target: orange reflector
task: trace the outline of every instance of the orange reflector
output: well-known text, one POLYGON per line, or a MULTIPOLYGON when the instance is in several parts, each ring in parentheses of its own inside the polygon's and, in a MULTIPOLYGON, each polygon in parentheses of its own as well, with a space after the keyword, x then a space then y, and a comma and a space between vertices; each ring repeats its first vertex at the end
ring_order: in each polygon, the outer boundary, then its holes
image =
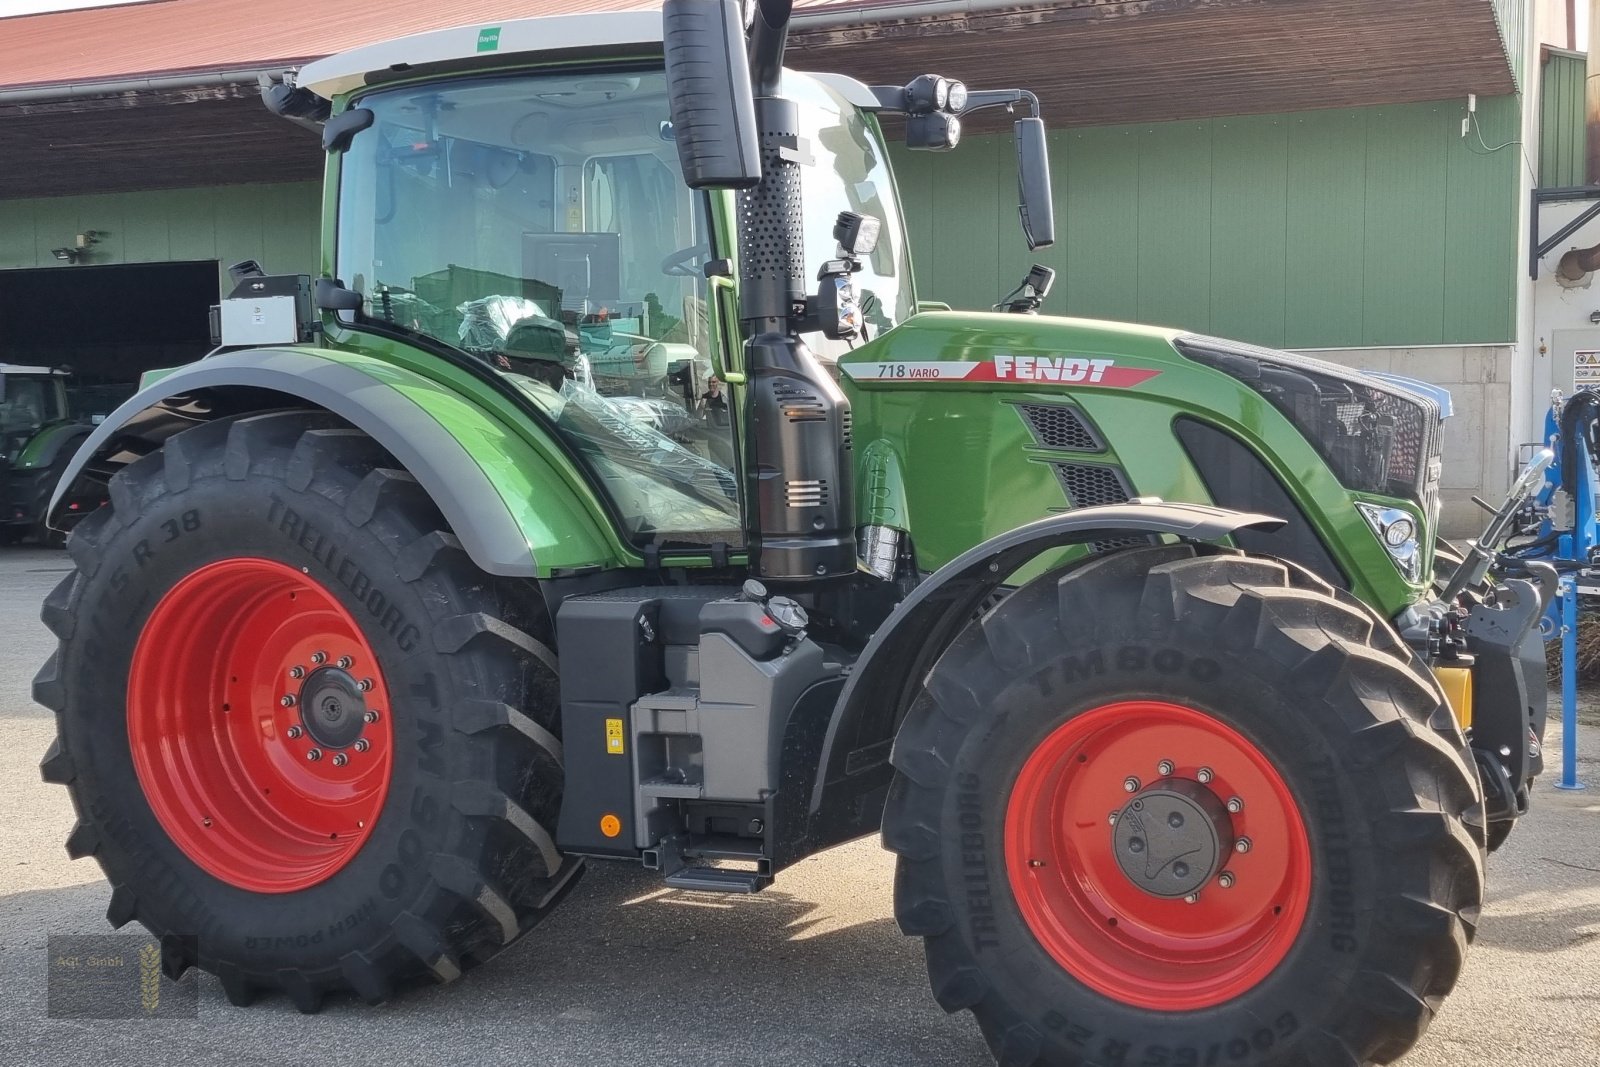
POLYGON ((615 814, 607 813, 600 820, 599 826, 602 833, 608 838, 615 838, 621 833, 621 821, 615 814))
POLYGON ((1451 709, 1463 729, 1469 728, 1472 723, 1472 703, 1473 695, 1472 672, 1470 668, 1448 667, 1434 666, 1433 671, 1444 691, 1451 709))

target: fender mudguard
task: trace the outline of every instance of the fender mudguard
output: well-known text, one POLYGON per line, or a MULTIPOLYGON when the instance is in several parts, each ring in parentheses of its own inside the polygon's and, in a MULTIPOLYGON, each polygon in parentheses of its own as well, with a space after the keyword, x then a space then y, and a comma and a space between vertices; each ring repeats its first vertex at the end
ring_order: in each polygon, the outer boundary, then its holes
POLYGON ((91 432, 91 428, 86 422, 66 421, 53 424, 40 431, 21 452, 14 469, 47 469, 58 459, 64 447, 70 453, 81 445, 91 432))
POLYGON ((892 773, 888 760, 897 727, 928 670, 989 597, 1011 575, 1050 549, 1137 533, 1172 535, 1190 541, 1215 542, 1245 528, 1276 528, 1284 519, 1196 504, 1152 501, 1078 509, 1019 527, 973 547, 922 581, 875 632, 856 662, 836 704, 819 749, 808 756, 816 761, 802 839, 791 843, 796 856, 875 830, 892 773))
POLYGON ((553 444, 542 450, 483 408, 440 382, 369 356, 324 348, 236 350, 184 366, 136 393, 98 426, 78 451, 50 502, 49 516, 53 526, 67 490, 83 476, 105 480, 121 466, 158 447, 165 439, 201 422, 251 411, 302 405, 327 410, 372 437, 412 475, 430 495, 477 566, 490 574, 533 578, 558 570, 610 566, 622 561, 621 549, 597 501, 560 471, 553 444))

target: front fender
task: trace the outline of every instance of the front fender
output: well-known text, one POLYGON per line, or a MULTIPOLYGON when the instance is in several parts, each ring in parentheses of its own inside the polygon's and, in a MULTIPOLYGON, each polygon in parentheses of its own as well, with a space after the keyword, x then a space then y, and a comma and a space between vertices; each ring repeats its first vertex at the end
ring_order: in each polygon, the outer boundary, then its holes
POLYGON ((196 423, 257 408, 304 404, 331 412, 372 437, 412 475, 430 495, 475 563, 489 574, 531 578, 563 569, 614 565, 619 562, 618 544, 597 507, 565 479, 545 452, 455 391, 415 372, 357 353, 308 348, 236 351, 214 356, 177 370, 140 390, 97 427, 78 451, 50 502, 49 517, 53 526, 68 488, 86 473, 102 476, 196 423), (207 396, 236 399, 220 407, 168 401, 207 396))
POLYGON ((14 466, 16 470, 47 468, 56 461, 64 448, 75 449, 89 436, 90 428, 85 422, 66 421, 53 424, 40 431, 21 452, 14 466))
POLYGON ((1136 533, 1169 535, 1196 542, 1216 542, 1244 528, 1282 526, 1282 519, 1202 505, 1153 501, 1077 509, 1018 527, 971 548, 922 581, 875 632, 852 669, 822 741, 809 799, 811 845, 822 847, 876 828, 852 820, 865 818, 875 792, 888 784, 890 747, 899 722, 926 673, 955 636, 1005 580, 1048 550, 1136 533))

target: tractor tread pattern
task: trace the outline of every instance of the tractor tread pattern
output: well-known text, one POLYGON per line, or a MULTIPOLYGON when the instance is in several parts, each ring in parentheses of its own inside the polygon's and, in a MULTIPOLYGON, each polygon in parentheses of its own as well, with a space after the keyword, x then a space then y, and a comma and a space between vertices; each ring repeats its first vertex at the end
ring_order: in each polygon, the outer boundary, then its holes
POLYGON ((1465 747, 1430 725, 1443 695, 1388 626, 1357 601, 1293 566, 1223 550, 1200 552, 1191 546, 1162 546, 1103 554, 1059 574, 1053 626, 1041 624, 1038 655, 1019 636, 1024 628, 1001 607, 956 638, 935 667, 896 738, 891 760, 897 772, 884 812, 883 845, 897 854, 895 913, 903 933, 923 938, 932 990, 945 1011, 972 1010, 996 1058, 1023 1067, 1092 1064, 1087 1058, 1048 1059, 1040 1039, 1014 1008, 998 1001, 967 947, 941 867, 941 814, 953 761, 980 707, 976 693, 1042 661, 1051 647, 1084 635, 1107 613, 1109 595, 1131 596, 1139 624, 1156 633, 1191 626, 1230 647, 1284 663, 1308 694, 1325 695, 1359 736, 1364 763, 1386 769, 1386 781, 1416 782, 1417 795, 1398 803, 1377 828, 1377 841, 1396 856, 1425 856, 1433 894, 1388 901, 1375 920, 1393 941, 1407 943, 1428 964, 1398 974, 1375 969, 1362 973, 1364 990, 1337 1031, 1306 1033, 1292 1061, 1314 1067, 1364 1067, 1400 1056, 1420 1035, 1458 976, 1475 928, 1483 890, 1483 853, 1469 832, 1475 818, 1481 824, 1481 794, 1465 747))
MULTIPOLYGON (((495 681, 490 691, 510 697, 522 683, 553 695, 557 659, 550 642, 549 616, 534 584, 487 583, 413 478, 370 438, 322 413, 291 410, 217 420, 177 434, 163 448, 119 470, 110 483, 111 504, 86 516, 67 543, 75 569, 47 598, 41 616, 61 643, 33 680, 34 699, 62 717, 69 704, 61 668, 83 587, 102 564, 106 543, 150 502, 219 476, 235 481, 256 475, 276 479, 291 490, 328 496, 356 526, 370 527, 393 552, 393 567, 402 581, 453 589, 457 614, 432 619, 433 644, 440 653, 470 661, 472 673, 495 681)), ((527 932, 579 881, 583 862, 561 856, 551 833, 560 792, 562 750, 555 708, 522 710, 500 700, 463 700, 451 708, 453 732, 478 754, 462 765, 491 769, 483 776, 450 780, 449 797, 465 828, 452 834, 452 852, 437 854, 427 869, 428 887, 367 946, 316 969, 251 970, 237 962, 207 958, 193 938, 161 935, 163 971, 175 977, 194 964, 216 973, 229 1003, 246 1006, 264 992, 281 991, 300 1012, 316 1012, 330 995, 349 993, 376 1005, 415 981, 449 982, 527 932)), ((97 856, 113 885, 107 917, 113 927, 147 919, 128 874, 134 870, 119 849, 103 848, 97 825, 80 820, 66 841, 69 856, 97 856)), ((40 765, 43 779, 67 786, 77 799, 79 770, 60 729, 40 765)))

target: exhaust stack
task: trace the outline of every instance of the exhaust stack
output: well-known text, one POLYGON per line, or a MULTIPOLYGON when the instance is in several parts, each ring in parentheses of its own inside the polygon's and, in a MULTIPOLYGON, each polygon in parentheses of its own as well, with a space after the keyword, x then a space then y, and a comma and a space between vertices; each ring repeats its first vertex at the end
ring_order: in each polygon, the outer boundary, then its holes
MULTIPOLYGON (((723 86, 746 79, 753 98, 754 128, 716 136, 702 130, 705 143, 744 144, 754 139, 759 155, 759 182, 694 182, 687 156, 685 176, 698 188, 739 188, 740 315, 745 333, 747 490, 753 513, 750 550, 754 572, 768 581, 797 583, 846 577, 857 571, 849 400, 799 337, 807 290, 803 236, 803 170, 810 154, 800 138, 798 105, 781 95, 783 60, 793 0, 756 0, 746 46, 747 54, 732 56, 719 42, 738 9, 736 0, 666 0, 664 7, 665 49, 674 123, 693 117, 702 101, 680 87, 674 72, 696 70, 699 84, 713 85, 709 64, 718 61, 723 86), (700 13, 705 30, 676 32, 673 27, 691 25, 690 12, 700 13)), ((743 116, 734 108, 718 117, 723 124, 740 124, 743 116)), ((679 138, 680 157, 687 153, 686 140, 679 138)))

